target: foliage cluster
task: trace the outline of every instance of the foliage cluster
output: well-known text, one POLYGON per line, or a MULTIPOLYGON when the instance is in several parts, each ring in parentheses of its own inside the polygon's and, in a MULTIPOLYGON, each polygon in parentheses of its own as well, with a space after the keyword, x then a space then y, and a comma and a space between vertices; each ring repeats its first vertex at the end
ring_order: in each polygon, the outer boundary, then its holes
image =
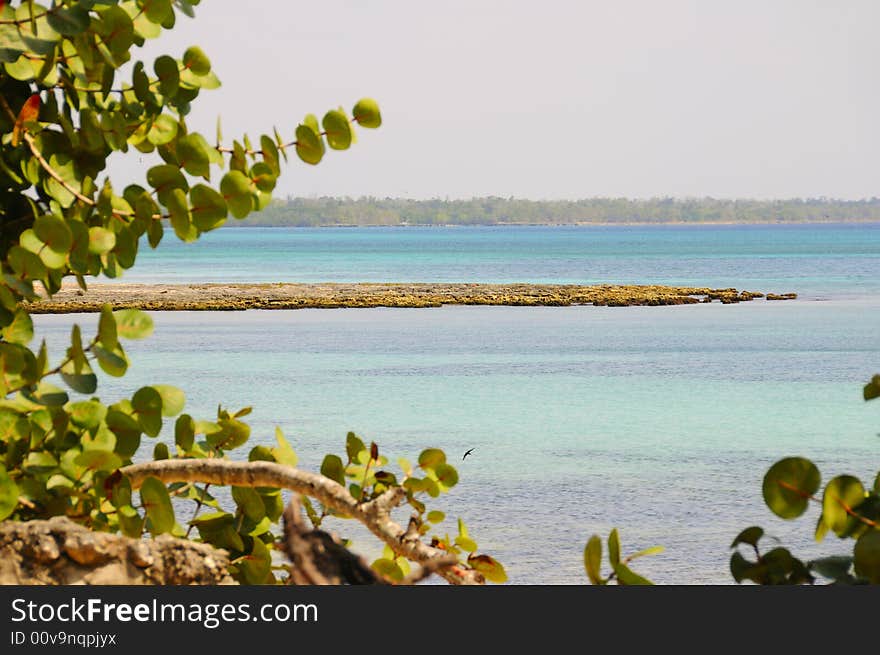
MULTIPOLYGON (((266 206, 289 153, 314 166, 329 150, 346 150, 356 141, 353 124, 372 129, 382 125, 379 107, 371 98, 358 101, 349 115, 342 107, 327 111, 321 120, 309 113, 294 129, 293 140, 285 140, 277 129, 252 140, 246 135, 226 146, 218 125, 215 142, 188 127, 185 117, 201 92, 220 86, 207 54, 193 45, 177 57, 161 55, 150 64, 132 59, 135 48, 173 27, 180 14, 192 16, 196 0, 60 0, 47 7, 28 0, 17 5, 0 0, 0 429, 0 520, 29 520, 65 515, 93 529, 139 537, 145 532, 197 539, 230 551, 234 576, 242 583, 271 583, 285 578, 282 565, 271 558, 280 538, 277 527, 283 508, 281 490, 263 487, 231 487, 234 510, 225 511, 210 484, 191 482, 164 483, 151 476, 135 491, 123 469, 148 458, 145 447, 151 440, 153 460, 223 458, 249 444, 251 429, 243 420, 250 408, 231 412, 220 406, 215 417, 203 421, 184 413, 185 392, 169 385, 145 385, 131 396, 107 403, 95 395, 98 385, 97 367, 110 377, 123 377, 129 365, 122 340, 148 337, 154 326, 142 311, 102 309, 96 336, 86 340, 75 324, 64 356, 52 358, 44 341, 36 348, 29 306, 59 291, 65 278, 74 278, 85 291, 89 277, 114 277, 134 265, 142 239, 157 248, 169 226, 178 239, 189 242, 225 223, 229 215, 239 220, 266 206), (110 155, 132 151, 157 156, 158 162, 147 171, 145 184, 130 184, 119 191, 104 172, 110 155), (178 519, 184 500, 195 508, 188 520, 178 519)), ((395 487, 404 490, 420 535, 430 534, 445 517, 424 503, 453 488, 459 477, 440 449, 424 449, 414 467, 403 459, 400 474, 391 473, 377 447, 349 434, 344 458, 328 454, 320 470, 362 504, 395 487)), ((462 557, 461 568, 481 570, 489 580, 504 581, 504 569, 491 557, 481 554, 461 521, 456 538, 434 533, 435 548, 462 557)), ((296 453, 279 429, 273 447, 251 446, 247 459, 296 466, 296 453)), ((391 579, 401 579, 406 566, 393 551, 374 564, 391 579)), ((315 526, 334 511, 318 503, 307 505, 315 526)))

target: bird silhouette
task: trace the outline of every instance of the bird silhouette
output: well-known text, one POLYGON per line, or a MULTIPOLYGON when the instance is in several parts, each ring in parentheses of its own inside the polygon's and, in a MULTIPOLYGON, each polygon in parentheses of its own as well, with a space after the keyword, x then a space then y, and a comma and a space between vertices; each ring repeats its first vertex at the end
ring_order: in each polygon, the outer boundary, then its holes
POLYGON ((475 448, 471 448, 465 452, 462 458, 463 461, 469 454, 475 450, 475 448))

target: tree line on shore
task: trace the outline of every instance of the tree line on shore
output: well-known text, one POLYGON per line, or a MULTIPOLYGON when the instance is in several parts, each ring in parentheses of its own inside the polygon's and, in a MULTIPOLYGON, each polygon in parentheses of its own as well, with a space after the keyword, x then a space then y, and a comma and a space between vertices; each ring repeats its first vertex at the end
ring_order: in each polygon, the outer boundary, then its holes
POLYGON ((698 198, 660 198, 652 199, 596 198, 577 200, 535 200, 495 197, 464 199, 415 199, 364 197, 289 197, 276 200, 262 211, 249 216, 247 226, 302 226, 486 225, 521 224, 711 223, 782 223, 880 221, 880 198, 845 200, 822 198, 770 200, 698 198))

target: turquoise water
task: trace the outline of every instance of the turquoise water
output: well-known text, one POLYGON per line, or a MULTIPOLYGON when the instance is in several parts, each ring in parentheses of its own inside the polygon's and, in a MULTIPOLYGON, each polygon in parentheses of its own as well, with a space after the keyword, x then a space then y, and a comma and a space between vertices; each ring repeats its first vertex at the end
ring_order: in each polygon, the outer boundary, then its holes
MULTIPOLYGON (((808 557, 840 549, 834 536, 817 546, 810 538, 817 512, 796 523, 773 519, 760 500, 761 479, 769 464, 785 455, 813 457, 826 478, 845 471, 869 480, 877 470, 879 406, 861 401, 861 385, 880 368, 880 293, 872 277, 879 268, 878 226, 786 228, 532 228, 429 230, 246 230, 253 249, 248 259, 226 252, 231 261, 247 259, 243 280, 294 275, 271 255, 253 256, 288 240, 301 243, 288 259, 313 261, 314 275, 288 279, 359 279, 347 251, 353 241, 376 240, 373 279, 453 279, 500 282, 502 268, 519 281, 592 281, 586 268, 564 272, 551 254, 568 250, 575 261, 606 261, 609 282, 635 281, 734 286, 802 293, 799 301, 628 308, 447 307, 432 309, 361 309, 154 314, 156 334, 128 347, 133 370, 123 379, 105 382, 117 391, 108 402, 149 382, 173 383, 187 390, 189 412, 210 417, 219 401, 231 408, 253 405, 254 443, 270 442, 275 424, 291 437, 304 467, 317 468, 324 452, 341 452, 348 429, 379 443, 386 454, 414 459, 423 446, 443 447, 460 468, 461 484, 434 504, 448 513, 447 530, 455 532, 454 517, 463 516, 481 547, 504 562, 512 583, 582 584, 582 548, 589 535, 620 527, 625 552, 660 544, 667 550, 635 567, 659 583, 729 584, 729 543, 741 528, 757 523, 808 557), (444 235, 492 253, 474 265, 488 277, 466 268, 449 278, 424 277, 443 268, 430 253, 430 243, 443 244, 444 235), (614 256, 594 253, 623 251, 630 238, 646 242, 644 256, 624 256, 627 279, 612 276, 614 256), (697 276, 710 259, 719 263, 710 280, 697 276), (532 247, 503 245, 535 235, 532 247), (310 238, 320 243, 321 258, 308 250, 310 238), (605 245, 584 245, 595 234, 605 245), (474 453, 462 463, 459 454, 473 447, 474 453)), ((34 322, 58 354, 73 320, 94 326, 94 316, 37 316, 34 322)), ((193 256, 162 269, 166 279, 210 270, 193 260, 215 258, 208 240, 186 248, 193 256)), ((379 553, 373 541, 346 521, 332 525, 368 554, 379 553)), ((210 234, 227 240, 243 231, 210 234)), ((216 269, 213 279, 236 280, 216 269)))
POLYGON ((817 298, 832 293, 863 294, 877 290, 876 273, 880 264, 880 223, 855 225, 657 226, 573 227, 361 228, 229 228, 204 235, 197 244, 183 244, 169 234, 155 252, 144 246, 137 267, 125 273, 123 281, 164 282, 225 282, 418 281, 588 283, 637 283, 734 287, 782 292, 795 291, 817 298))

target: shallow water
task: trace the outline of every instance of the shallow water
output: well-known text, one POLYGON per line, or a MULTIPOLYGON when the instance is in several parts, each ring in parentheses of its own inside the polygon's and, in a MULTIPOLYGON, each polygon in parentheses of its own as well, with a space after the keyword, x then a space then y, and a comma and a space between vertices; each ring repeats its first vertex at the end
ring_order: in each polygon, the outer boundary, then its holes
MULTIPOLYGON (((741 528, 758 523, 808 556, 836 550, 835 538, 816 546, 811 539, 817 511, 794 523, 773 519, 760 498, 761 477, 773 460, 795 454, 813 457, 826 478, 845 471, 869 480, 877 470, 879 407, 861 400, 861 385, 880 368, 880 298, 861 293, 839 294, 843 299, 654 307, 447 307, 432 309, 362 309, 228 312, 155 312, 156 332, 148 341, 130 343, 131 373, 111 385, 123 395, 144 384, 165 382, 187 390, 189 413, 210 418, 218 401, 233 409, 252 404, 253 443, 271 443, 273 427, 279 424, 294 443, 304 467, 316 469, 324 452, 343 452, 348 429, 377 442, 388 456, 415 458, 422 447, 443 447, 460 470, 461 484, 433 504, 447 512, 446 530, 455 533, 454 517, 463 516, 482 549, 504 562, 512 583, 583 583, 582 548, 589 535, 620 527, 624 553, 661 543, 667 551, 634 567, 660 583, 730 584, 728 545, 741 528), (474 453, 462 463, 459 454, 474 446, 474 453)), ((94 326, 95 316, 37 316, 34 323, 59 354, 74 320, 94 326)), ((379 553, 374 543, 346 521, 333 525, 367 553, 379 553)))

